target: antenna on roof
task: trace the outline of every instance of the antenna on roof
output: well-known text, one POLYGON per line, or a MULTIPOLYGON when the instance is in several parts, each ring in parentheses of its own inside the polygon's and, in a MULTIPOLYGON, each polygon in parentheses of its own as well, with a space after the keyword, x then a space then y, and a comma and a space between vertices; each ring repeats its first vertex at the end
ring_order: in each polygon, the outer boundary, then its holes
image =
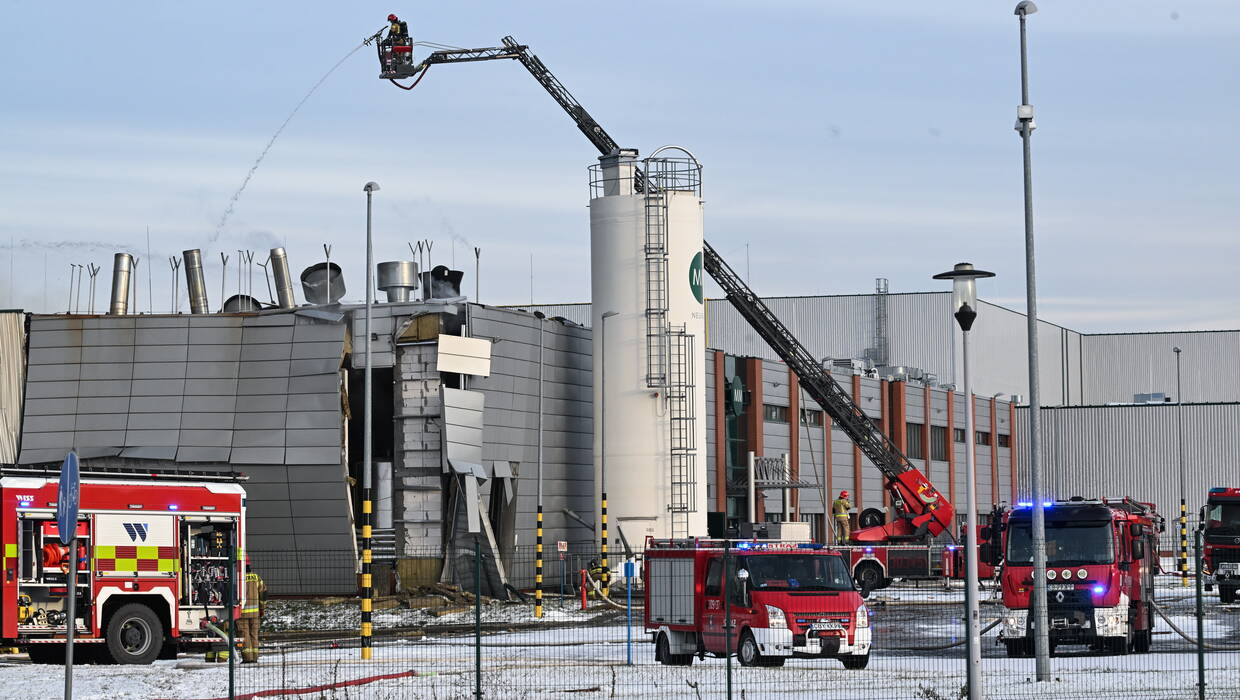
POLYGON ((90 262, 87 267, 88 274, 90 275, 89 302, 89 309, 92 316, 95 312, 95 303, 96 281, 96 277, 101 268, 90 262))
POLYGON ((179 313, 179 296, 178 292, 179 278, 179 270, 181 266, 181 258, 175 256, 169 257, 169 263, 173 273, 170 306, 171 313, 179 313))
POLYGON ((229 257, 221 250, 220 255, 222 262, 221 287, 220 304, 220 311, 223 312, 223 302, 226 298, 225 287, 227 276, 227 264, 229 257))

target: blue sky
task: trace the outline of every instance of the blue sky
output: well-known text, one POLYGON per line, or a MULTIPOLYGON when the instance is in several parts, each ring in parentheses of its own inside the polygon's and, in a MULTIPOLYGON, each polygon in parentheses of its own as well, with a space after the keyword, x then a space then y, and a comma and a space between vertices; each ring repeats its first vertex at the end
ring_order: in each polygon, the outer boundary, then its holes
MULTIPOLYGON (((587 301, 589 294, 587 169, 597 154, 523 68, 510 62, 436 67, 413 93, 380 82, 372 49, 358 51, 308 100, 261 165, 217 240, 216 227, 230 197, 271 135, 313 83, 394 11, 408 19, 414 38, 462 46, 496 45, 508 33, 530 46, 618 141, 646 152, 669 142, 690 148, 704 164, 708 240, 738 269, 749 268, 752 286, 764 295, 868 293, 875 277, 889 277, 892 292, 938 289, 930 276, 965 258, 1000 275, 980 288, 984 297, 1020 310, 1024 304, 1020 140, 1012 128, 1019 91, 1015 2, 723 2, 351 3, 4 3, 0 40, 0 276, 0 305, 64 311, 70 262, 99 264, 102 301, 113 250, 129 249, 143 258, 138 277, 146 281, 145 227, 151 227, 155 310, 169 309, 171 276, 166 258, 192 246, 207 254, 209 289, 219 289, 219 251, 286 245, 296 270, 321 259, 323 242, 344 267, 352 298, 362 294, 365 181, 376 180, 376 259, 408 258, 407 241, 430 238, 435 261, 465 266, 472 293, 472 246, 482 247, 482 302, 526 303, 533 253, 536 302, 587 301)), ((1038 112, 1033 155, 1040 304, 1043 318, 1083 331, 1240 328, 1237 222, 1240 218, 1240 145, 1233 126, 1240 107, 1240 20, 1231 2, 1047 2, 1029 21, 1033 104, 1038 112)))

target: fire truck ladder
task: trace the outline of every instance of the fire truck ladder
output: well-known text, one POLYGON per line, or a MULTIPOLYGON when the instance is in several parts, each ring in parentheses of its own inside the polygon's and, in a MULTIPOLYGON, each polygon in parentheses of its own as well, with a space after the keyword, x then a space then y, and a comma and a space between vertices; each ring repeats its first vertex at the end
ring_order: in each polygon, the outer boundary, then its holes
POLYGON ((695 389, 695 349, 694 336, 687 331, 684 325, 671 327, 668 337, 670 352, 669 372, 667 392, 670 429, 670 500, 668 508, 671 514, 673 537, 689 537, 688 514, 697 510, 695 495, 696 479, 696 440, 695 389))
MULTIPOLYGON (((893 483, 899 481, 900 476, 916 469, 893 443, 875 424, 767 306, 742 280, 708 243, 704 243, 704 268, 724 291, 730 303, 797 376, 802 386, 806 391, 884 475, 888 482, 888 489, 899 512, 903 514, 914 513, 893 483)), ((931 526, 929 534, 937 534, 942 529, 931 526)))

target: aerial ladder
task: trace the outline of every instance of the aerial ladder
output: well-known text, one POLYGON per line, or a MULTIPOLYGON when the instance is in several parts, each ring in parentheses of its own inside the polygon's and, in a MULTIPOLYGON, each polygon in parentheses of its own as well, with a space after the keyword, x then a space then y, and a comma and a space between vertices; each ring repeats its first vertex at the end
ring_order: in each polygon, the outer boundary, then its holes
MULTIPOLYGON (((704 242, 703 267, 724 291, 729 302, 797 376, 803 389, 881 472, 895 513, 889 522, 853 530, 850 540, 857 544, 908 543, 923 542, 950 531, 955 512, 952 505, 877 426, 845 390, 708 243, 704 242)), ((381 68, 380 76, 407 90, 414 88, 432 65, 509 59, 519 61, 564 110, 602 155, 618 154, 619 145, 530 50, 508 35, 499 47, 438 49, 418 63, 413 56, 414 42, 400 21, 389 15, 390 24, 366 40, 376 45, 381 68), (414 77, 415 83, 405 86, 397 81, 414 77)), ((644 191, 648 181, 640 172, 635 179, 636 190, 644 191)))

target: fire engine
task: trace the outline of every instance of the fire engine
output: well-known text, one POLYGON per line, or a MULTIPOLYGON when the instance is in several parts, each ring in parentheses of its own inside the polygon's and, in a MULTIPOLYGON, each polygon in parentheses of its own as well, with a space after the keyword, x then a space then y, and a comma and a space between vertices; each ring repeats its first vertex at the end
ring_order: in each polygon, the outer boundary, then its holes
POLYGON ((1206 506, 1203 512, 1205 572, 1210 574, 1210 584, 1218 584, 1220 604, 1235 604, 1240 583, 1240 488, 1215 487, 1210 489, 1206 506))
POLYGON ((666 665, 690 665, 694 657, 737 655, 744 666, 782 666, 787 658, 837 658, 849 669, 864 669, 868 663, 871 645, 868 608, 856 589, 843 554, 816 544, 737 542, 732 546, 720 540, 647 540, 644 566, 645 594, 644 625, 654 644, 656 660, 666 665))
MULTIPOLYGON (((1088 645, 1093 649, 1115 654, 1150 651, 1154 622, 1154 577, 1157 566, 1157 538, 1165 523, 1153 504, 1137 502, 1129 498, 1088 500, 1077 497, 1044 503, 1045 528, 1048 628, 1050 645, 1088 645)), ((1032 504, 1024 503, 1004 512, 986 539, 1002 544, 1003 560, 1000 581, 1005 610, 1000 636, 1010 657, 1032 656, 1032 620, 1028 619, 1033 589, 1032 504)), ((989 543, 982 546, 983 558, 997 565, 1000 553, 989 543)))
POLYGON ((197 472, 164 475, 121 470, 82 470, 76 553, 60 543, 56 517, 58 474, 40 469, 6 468, 0 478, 0 543, 3 549, 3 581, 0 590, 0 643, 25 649, 34 663, 64 663, 67 598, 71 587, 75 592, 75 657, 147 665, 157 658, 175 655, 178 647, 224 642, 213 620, 226 617, 229 600, 239 614, 245 581, 233 544, 244 542, 245 494, 241 475, 197 472), (229 596, 229 580, 236 585, 229 596))

